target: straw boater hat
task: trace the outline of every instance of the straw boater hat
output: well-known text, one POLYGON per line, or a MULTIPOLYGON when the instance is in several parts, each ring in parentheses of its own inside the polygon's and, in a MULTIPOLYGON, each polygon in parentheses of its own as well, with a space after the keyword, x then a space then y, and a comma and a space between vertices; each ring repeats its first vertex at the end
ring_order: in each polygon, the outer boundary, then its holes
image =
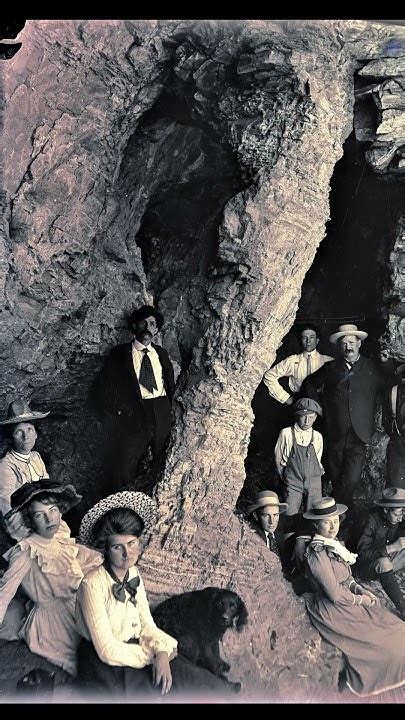
POLYGON ((294 414, 299 415, 306 415, 311 413, 315 413, 321 416, 322 414, 322 409, 320 405, 314 400, 310 398, 300 398, 294 405, 294 414))
POLYGON ((276 493, 271 491, 266 490, 256 493, 254 503, 248 507, 247 511, 249 515, 260 507, 271 506, 279 508, 280 513, 285 513, 289 505, 286 503, 280 503, 279 499, 276 493))
POLYGON ((335 515, 340 515, 346 512, 349 508, 346 505, 335 502, 334 498, 330 497, 325 497, 314 501, 311 509, 303 513, 303 517, 310 520, 318 520, 335 515))
POLYGON ((382 492, 382 496, 379 500, 375 501, 375 504, 381 507, 390 508, 396 508, 405 507, 405 489, 393 487, 387 487, 382 492))
POLYGON ((8 407, 7 420, 0 421, 0 425, 7 426, 7 425, 16 424, 24 422, 30 422, 47 417, 50 413, 50 411, 46 412, 42 412, 32 411, 29 406, 28 401, 24 399, 12 401, 8 407))
POLYGON ((341 338, 347 335, 353 335, 358 337, 362 340, 368 337, 368 333, 364 331, 359 330, 355 324, 344 324, 339 326, 338 331, 332 334, 329 339, 330 342, 335 344, 341 338))
POLYGON ((93 530, 96 522, 110 510, 117 508, 126 508, 132 510, 140 516, 144 523, 145 527, 145 531, 149 531, 152 527, 156 520, 157 510, 156 502, 151 498, 143 493, 131 491, 122 491, 111 495, 101 500, 92 508, 85 515, 81 523, 77 540, 78 542, 91 547, 94 546, 93 530))
MULTIPOLYGON (((23 510, 35 499, 39 500, 46 495, 54 496, 57 500, 61 514, 66 512, 80 503, 82 496, 78 494, 72 485, 62 485, 61 483, 50 480, 39 480, 34 482, 25 484, 12 493, 10 500, 11 508, 4 517, 5 523, 9 534, 13 536, 13 528, 19 513, 20 515, 20 520, 17 527, 25 527, 23 510)), ((27 531, 32 530, 26 527, 27 531)))

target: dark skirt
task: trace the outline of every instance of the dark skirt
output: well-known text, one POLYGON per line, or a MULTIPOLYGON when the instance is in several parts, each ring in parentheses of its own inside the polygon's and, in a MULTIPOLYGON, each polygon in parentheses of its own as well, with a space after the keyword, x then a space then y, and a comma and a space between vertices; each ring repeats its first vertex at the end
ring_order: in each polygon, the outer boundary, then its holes
MULTIPOLYGON (((121 696, 153 696, 157 699, 162 697, 160 684, 157 688, 153 685, 152 664, 141 669, 108 665, 101 661, 91 642, 82 639, 78 651, 78 676, 77 680, 80 692, 87 695, 98 695, 102 693, 121 696)), ((182 656, 177 656, 170 663, 172 678, 172 688, 166 697, 172 698, 176 695, 194 695, 199 694, 219 698, 232 692, 232 686, 205 669, 198 667, 182 656)))

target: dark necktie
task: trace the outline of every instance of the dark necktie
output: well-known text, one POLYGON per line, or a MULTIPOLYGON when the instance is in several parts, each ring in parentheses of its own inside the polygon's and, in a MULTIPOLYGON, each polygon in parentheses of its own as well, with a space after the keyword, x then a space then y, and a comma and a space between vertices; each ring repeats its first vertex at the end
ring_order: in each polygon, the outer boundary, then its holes
POLYGON ((139 380, 140 384, 152 393, 154 389, 158 390, 155 377, 151 361, 148 355, 149 350, 146 348, 141 351, 144 353, 141 364, 139 380))
POLYGON ((275 538, 274 534, 273 534, 269 532, 268 536, 267 537, 267 543, 269 550, 273 552, 278 556, 279 556, 279 552, 277 544, 275 538))
POLYGON ((116 581, 112 587, 112 591, 115 598, 120 602, 125 602, 125 590, 129 593, 131 602, 136 606, 136 594, 140 581, 138 576, 136 576, 130 580, 128 580, 129 574, 129 569, 126 573, 124 579, 120 581, 110 566, 105 562, 105 567, 112 578, 116 581))

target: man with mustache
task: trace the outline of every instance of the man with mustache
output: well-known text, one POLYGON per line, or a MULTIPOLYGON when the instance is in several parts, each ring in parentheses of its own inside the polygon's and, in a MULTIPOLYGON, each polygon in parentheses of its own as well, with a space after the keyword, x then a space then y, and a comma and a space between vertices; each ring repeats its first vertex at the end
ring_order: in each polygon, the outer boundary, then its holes
POLYGON ((352 506, 354 492, 359 485, 367 449, 374 431, 374 420, 378 394, 383 390, 384 384, 382 373, 374 362, 360 354, 361 342, 367 337, 367 333, 358 329, 355 324, 343 324, 330 337, 330 341, 338 346, 341 357, 324 365, 316 372, 305 379, 301 388, 301 395, 320 401, 323 406, 326 426, 328 471, 328 480, 332 483, 333 495, 337 502, 352 506))
POLYGON ((116 347, 111 352, 95 383, 93 390, 97 408, 106 416, 109 422, 113 455, 111 474, 114 480, 114 489, 118 490, 130 484, 134 485, 139 461, 150 447, 153 455, 152 471, 156 471, 157 463, 170 433, 171 425, 171 405, 174 389, 174 373, 172 364, 166 350, 152 341, 162 327, 164 320, 162 315, 153 306, 145 305, 131 312, 129 320, 130 327, 134 334, 133 341, 116 347))

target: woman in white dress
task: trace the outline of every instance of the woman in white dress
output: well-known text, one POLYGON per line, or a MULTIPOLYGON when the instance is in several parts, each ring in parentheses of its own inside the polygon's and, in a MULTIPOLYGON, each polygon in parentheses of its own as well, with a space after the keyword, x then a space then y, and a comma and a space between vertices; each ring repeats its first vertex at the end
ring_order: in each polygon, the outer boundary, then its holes
MULTIPOLYGON (((11 510, 10 500, 12 493, 25 484, 35 482, 42 479, 50 479, 41 454, 34 449, 37 438, 37 432, 34 423, 48 416, 50 411, 42 412, 32 410, 26 399, 12 401, 8 409, 7 418, 0 422, 3 432, 9 443, 9 448, 4 457, 0 459, 0 510, 4 515, 11 510)), ((13 538, 18 540, 22 538, 24 533, 18 528, 18 515, 14 515, 14 525, 8 529, 13 538)), ((10 547, 9 539, 0 535, 0 544, 3 552, 10 547)))
POLYGON ((83 691, 94 693, 106 692, 123 696, 165 694, 172 690, 184 694, 203 691, 217 697, 227 695, 232 691, 230 685, 203 668, 198 667, 177 653, 177 641, 156 626, 151 614, 143 582, 137 567, 140 550, 140 537, 144 530, 149 530, 155 518, 156 504, 151 498, 139 492, 122 491, 100 501, 83 518, 79 535, 80 541, 99 548, 104 553, 104 564, 88 573, 79 587, 76 601, 77 625, 83 636, 78 652, 78 680, 83 691))
POLYGON ((25 527, 27 535, 3 555, 10 565, 0 580, 0 629, 8 608, 20 586, 33 604, 18 633, 18 637, 24 640, 32 652, 42 656, 72 675, 76 674, 76 652, 80 638, 75 621, 75 597, 77 589, 84 574, 102 562, 100 553, 76 543, 75 539, 70 537, 70 529, 61 518, 62 514, 79 503, 81 499, 72 485, 65 486, 50 480, 39 480, 35 483, 25 484, 11 495, 11 510, 4 518, 12 527, 15 516, 19 516, 19 527, 25 527))

